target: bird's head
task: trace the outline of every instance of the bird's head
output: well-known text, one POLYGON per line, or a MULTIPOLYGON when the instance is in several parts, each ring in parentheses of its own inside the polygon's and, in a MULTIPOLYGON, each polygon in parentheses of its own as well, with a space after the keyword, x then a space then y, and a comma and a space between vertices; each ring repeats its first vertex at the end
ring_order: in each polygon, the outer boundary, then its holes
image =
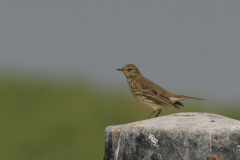
POLYGON ((123 72, 127 78, 130 77, 141 75, 140 71, 138 69, 135 65, 131 64, 127 64, 129 65, 125 65, 122 69, 116 69, 123 72))

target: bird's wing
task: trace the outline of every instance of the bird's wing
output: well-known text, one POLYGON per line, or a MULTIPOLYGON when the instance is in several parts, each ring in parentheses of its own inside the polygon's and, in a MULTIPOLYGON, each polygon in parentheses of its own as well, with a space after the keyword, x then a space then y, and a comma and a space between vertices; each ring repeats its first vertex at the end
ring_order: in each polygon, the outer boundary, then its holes
POLYGON ((164 92, 168 92, 167 91, 154 83, 150 81, 144 77, 139 82, 138 80, 137 86, 138 84, 137 89, 140 92, 138 93, 150 100, 154 101, 156 103, 160 104, 164 103, 164 104, 172 106, 176 108, 180 109, 177 105, 166 96, 165 97, 164 92))
POLYGON ((141 93, 141 95, 145 97, 149 100, 151 100, 155 102, 156 103, 160 104, 164 103, 164 104, 172 106, 176 108, 180 109, 176 104, 169 99, 169 98, 162 94, 160 94, 155 90, 142 90, 141 93))

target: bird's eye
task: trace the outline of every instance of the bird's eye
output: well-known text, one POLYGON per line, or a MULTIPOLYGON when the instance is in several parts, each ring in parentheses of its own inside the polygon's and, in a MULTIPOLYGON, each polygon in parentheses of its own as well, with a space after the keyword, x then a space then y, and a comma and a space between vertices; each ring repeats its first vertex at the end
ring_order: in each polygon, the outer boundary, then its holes
POLYGON ((129 68, 128 71, 131 71, 132 69, 133 68, 129 68))

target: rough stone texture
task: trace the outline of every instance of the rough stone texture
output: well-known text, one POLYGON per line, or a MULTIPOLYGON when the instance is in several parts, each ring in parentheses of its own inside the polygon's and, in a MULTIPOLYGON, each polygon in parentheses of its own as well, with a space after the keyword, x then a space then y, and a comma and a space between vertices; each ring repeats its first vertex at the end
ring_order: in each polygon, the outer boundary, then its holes
POLYGON ((107 127, 105 131, 105 151, 104 160, 208 160, 209 156, 216 155, 219 160, 240 160, 240 121, 214 114, 204 113, 192 113, 181 113, 169 115, 142 121, 121 125, 107 127))

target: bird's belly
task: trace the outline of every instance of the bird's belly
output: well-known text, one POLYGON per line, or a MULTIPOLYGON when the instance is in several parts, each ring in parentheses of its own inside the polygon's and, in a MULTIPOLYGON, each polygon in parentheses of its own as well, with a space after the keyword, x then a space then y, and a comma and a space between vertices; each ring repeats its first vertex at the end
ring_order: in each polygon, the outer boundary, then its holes
POLYGON ((152 101, 146 99, 142 97, 136 96, 134 97, 139 101, 145 105, 143 106, 147 106, 146 107, 154 109, 156 111, 160 109, 162 109, 166 107, 168 105, 163 104, 159 104, 155 103, 152 101))

